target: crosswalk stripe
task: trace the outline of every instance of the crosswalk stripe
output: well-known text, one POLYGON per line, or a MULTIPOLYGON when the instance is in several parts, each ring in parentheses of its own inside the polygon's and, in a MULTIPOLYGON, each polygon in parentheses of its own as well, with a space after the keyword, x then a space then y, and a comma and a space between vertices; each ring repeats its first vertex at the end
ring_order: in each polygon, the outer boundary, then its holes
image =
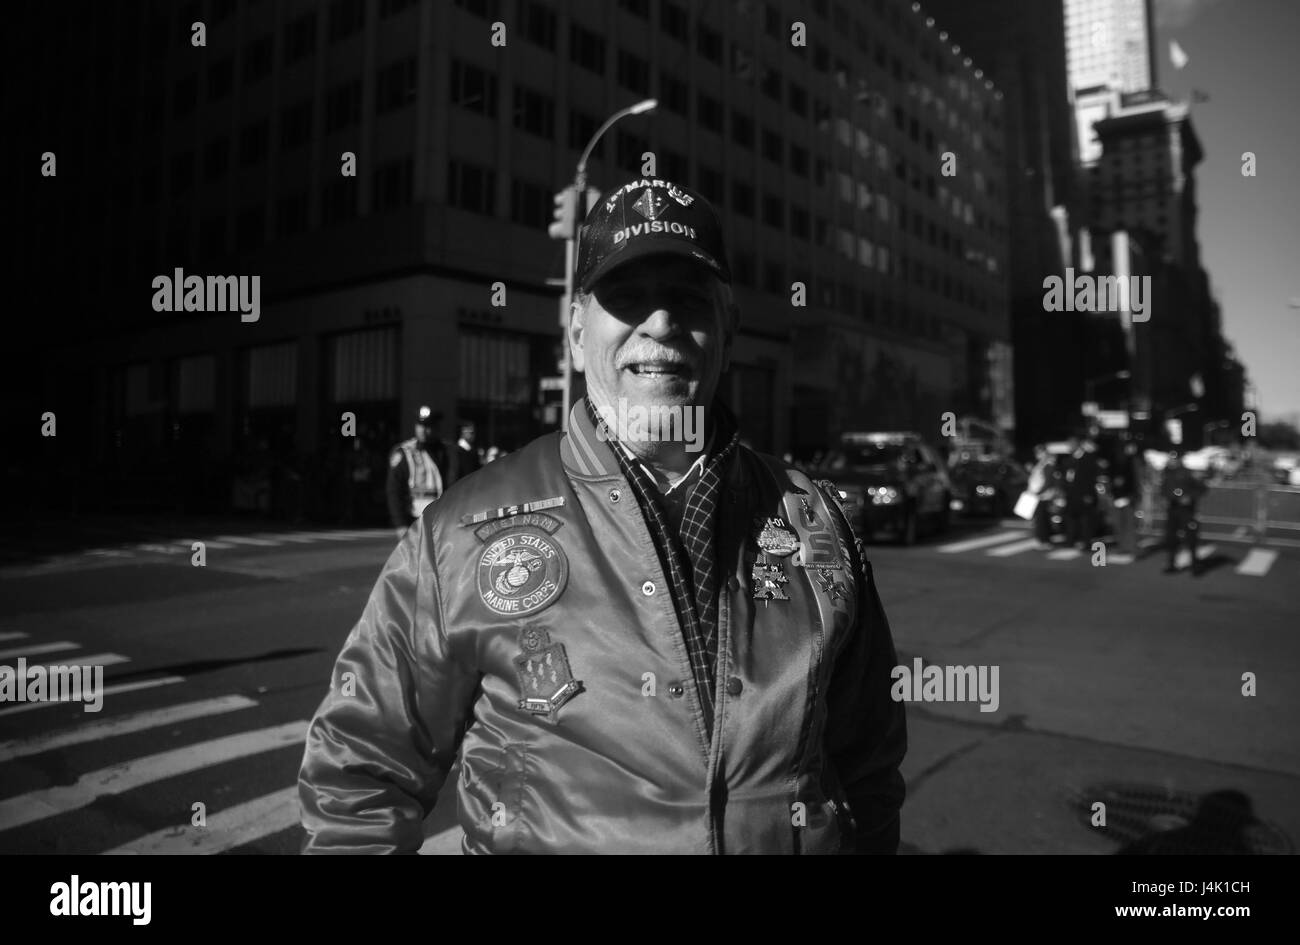
POLYGON ((1133 563, 1135 559, 1133 555, 1118 552, 1109 554, 1106 559, 1107 564, 1129 564, 1133 563))
POLYGON ((0 634, 0 642, 8 642, 14 640, 27 638, 28 634, 21 632, 5 632, 0 634))
POLYGON ((1001 557, 1012 556, 1033 549, 1037 543, 1035 539, 1026 539, 995 548, 986 552, 987 555, 1001 557))
POLYGON ((960 553, 1006 542, 1019 537, 1023 533, 1016 531, 1008 531, 990 536, 984 536, 946 544, 937 548, 940 553, 960 553))
POLYGON ((161 709, 134 713, 81 725, 73 728, 26 738, 0 742, 0 763, 17 758, 59 749, 78 744, 105 739, 204 717, 256 706, 256 701, 240 695, 228 695, 220 697, 169 706, 161 709))
POLYGON ((1047 558, 1050 560, 1072 560, 1080 556, 1081 552, 1077 549, 1073 548, 1068 548, 1064 549, 1057 549, 1048 553, 1047 558))
POLYGON ((281 542, 240 536, 221 535, 223 536, 217 536, 217 541, 230 543, 238 545, 245 545, 271 547, 276 546, 281 542))
POLYGON ((1217 551, 1217 546, 1211 544, 1206 545, 1198 545, 1197 552, 1197 556, 1198 560, 1204 560, 1214 555, 1217 551))
POLYGON ((142 786, 248 756, 303 743, 309 722, 303 719, 268 728, 245 732, 139 758, 84 774, 73 784, 42 789, 0 801, 0 832, 87 807, 101 797, 121 794, 142 786))
POLYGON ((56 664, 44 663, 30 663, 28 667, 29 671, 34 665, 43 665, 48 670, 50 665, 83 666, 92 666, 97 665, 106 666, 129 662, 129 658, 120 654, 104 653, 85 656, 68 657, 65 662, 56 664))
POLYGON ((60 652, 79 648, 79 644, 66 641, 33 645, 25 647, 21 647, 0 651, 0 660, 22 656, 31 656, 46 653, 60 652))
POLYGON ((423 855, 450 855, 462 853, 461 841, 464 836, 463 830, 457 826, 442 831, 425 839, 418 852, 423 855))
POLYGON ((295 825, 301 822, 298 790, 295 785, 221 811, 206 814, 207 826, 199 827, 188 824, 165 828, 107 851, 104 855, 151 854, 217 854, 295 825))
POLYGON ((193 550, 193 544, 200 541, 204 546, 205 550, 216 549, 220 550, 234 547, 236 546, 228 542, 195 538, 197 539, 183 539, 173 543, 179 546, 183 546, 187 550, 193 550))
MULTIPOLYGON (((315 539, 297 534, 279 534, 272 536, 265 536, 275 538, 282 542, 287 542, 300 544, 307 543, 313 543, 315 539)), ((259 535, 254 537, 264 537, 259 535)))
MULTIPOLYGON (((166 676, 103 687, 102 693, 106 700, 108 696, 144 689, 183 682, 185 677, 175 676, 166 676)), ((0 716, 4 716, 59 705, 64 705, 68 703, 49 701, 23 703, 0 709, 0 716)))
POLYGON ((1279 556, 1278 552, 1270 550, 1256 548, 1250 550, 1235 570, 1238 574, 1253 576, 1262 576, 1266 575, 1279 556))
POLYGON ((153 553, 164 554, 175 554, 183 550, 172 545, 155 543, 144 543, 130 546, 135 550, 153 553))

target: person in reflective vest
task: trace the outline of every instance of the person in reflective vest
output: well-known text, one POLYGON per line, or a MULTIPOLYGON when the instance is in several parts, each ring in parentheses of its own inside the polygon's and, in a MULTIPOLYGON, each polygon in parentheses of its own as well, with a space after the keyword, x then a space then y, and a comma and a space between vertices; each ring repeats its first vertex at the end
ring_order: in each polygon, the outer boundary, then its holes
POLYGON ((458 453, 438 437, 441 414, 432 412, 428 406, 422 406, 417 416, 413 437, 399 443, 390 454, 386 492, 391 519, 399 536, 418 518, 427 506, 439 499, 446 488, 458 477, 458 453))

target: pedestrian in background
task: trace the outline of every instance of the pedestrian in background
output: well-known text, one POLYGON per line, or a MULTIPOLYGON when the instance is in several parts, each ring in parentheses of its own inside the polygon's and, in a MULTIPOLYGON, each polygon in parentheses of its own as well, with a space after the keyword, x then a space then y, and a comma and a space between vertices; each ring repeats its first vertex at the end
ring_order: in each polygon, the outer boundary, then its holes
POLYGON ((441 497, 444 491, 458 476, 459 452, 453 445, 443 442, 438 435, 442 416, 422 405, 417 416, 413 437, 398 444, 391 452, 386 488, 390 517, 399 537, 416 521, 427 506, 441 497))
POLYGON ((1130 557, 1135 557, 1137 552, 1136 533, 1136 505, 1140 498, 1143 479, 1141 454, 1136 441, 1131 439, 1126 441, 1120 454, 1117 458, 1111 481, 1111 488, 1115 535, 1120 552, 1130 557))
POLYGON ((1064 464, 1064 485, 1066 504, 1067 532, 1067 544, 1078 547, 1085 551, 1090 550, 1097 524, 1097 481, 1099 466, 1092 439, 1075 436, 1070 439, 1071 451, 1064 464))
POLYGON ((1178 553, 1185 545, 1191 556, 1191 570, 1194 576, 1200 574, 1201 566, 1197 555, 1199 526, 1196 516, 1196 505, 1206 487, 1193 472, 1185 468, 1178 451, 1171 451, 1164 473, 1161 492, 1166 503, 1166 542, 1168 561, 1164 574, 1175 573, 1178 569, 1177 562, 1178 553))
POLYGON ((1050 549, 1051 510, 1052 502, 1057 493, 1059 473, 1052 455, 1042 443, 1035 447, 1035 462, 1031 465, 1027 487, 1027 492, 1035 503, 1031 515, 1034 537, 1038 551, 1050 549))
POLYGON ((462 477, 480 469, 482 464, 475 445, 476 441, 476 426, 472 421, 464 420, 460 423, 456 447, 459 452, 459 470, 462 477))

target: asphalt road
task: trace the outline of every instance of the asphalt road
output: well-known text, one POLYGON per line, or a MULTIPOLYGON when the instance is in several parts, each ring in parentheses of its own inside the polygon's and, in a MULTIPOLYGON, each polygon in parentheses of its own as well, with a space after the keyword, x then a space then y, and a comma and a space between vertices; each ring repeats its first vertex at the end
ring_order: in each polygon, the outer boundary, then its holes
MULTIPOLYGON (((1136 840, 1174 836, 1209 849, 1292 850, 1300 832, 1300 606, 1294 591, 1300 572, 1300 552, 1215 540, 1203 575, 1163 575, 1161 555, 1100 568, 1063 550, 1038 552, 1015 523, 968 524, 909 549, 875 544, 869 550, 903 665, 998 667, 997 711, 982 712, 977 701, 912 704, 902 846, 906 852, 1113 852, 1136 840), (1257 695, 1242 696, 1242 673, 1256 673, 1257 695), (1106 805, 1107 826, 1090 824, 1098 801, 1106 805)), ((54 551, 0 567, 0 664, 14 666, 18 657, 59 663, 100 662, 110 691, 101 713, 85 713, 79 704, 0 703, 0 852, 296 852, 302 839, 294 787, 305 727, 326 690, 330 667, 395 540, 389 530, 243 532, 197 529, 54 551), (208 541, 206 568, 191 567, 189 538, 208 541), (207 826, 191 824, 201 803, 207 826)), ((458 852, 454 798, 448 793, 426 826, 428 852, 458 852)))

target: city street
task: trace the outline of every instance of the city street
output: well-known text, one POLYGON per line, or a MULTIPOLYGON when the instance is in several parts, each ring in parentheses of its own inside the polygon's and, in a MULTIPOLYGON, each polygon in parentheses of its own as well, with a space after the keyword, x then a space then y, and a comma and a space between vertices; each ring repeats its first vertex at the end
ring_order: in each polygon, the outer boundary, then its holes
MULTIPOLYGON (((1133 563, 1093 567, 1085 556, 1032 550, 1022 522, 964 524, 914 547, 868 546, 903 664, 997 666, 1000 684, 997 710, 983 713, 975 702, 915 704, 909 708, 908 799, 903 812, 903 852, 1110 853, 1155 831, 1186 826, 1204 794, 1231 790, 1232 823, 1206 826, 1200 841, 1225 851, 1229 835, 1252 850, 1291 851, 1300 832, 1300 646, 1299 551, 1217 539, 1204 543, 1205 573, 1165 575, 1159 550, 1133 563), (1107 827, 1088 824, 1096 801, 1107 803, 1107 827), (1256 673, 1257 696, 1242 696, 1242 673, 1256 673)), ((248 531, 229 528, 74 548, 0 567, 0 662, 99 663, 109 687, 101 713, 84 713, 80 704, 0 704, 0 853, 216 852, 293 853, 301 843, 295 784, 305 728, 327 687, 329 669, 395 539, 389 529, 248 531), (191 539, 208 541, 206 568, 190 566, 191 539), (191 826, 196 804, 205 805, 206 827, 191 826)), ((426 852, 458 852, 453 791, 428 823, 426 852)))

